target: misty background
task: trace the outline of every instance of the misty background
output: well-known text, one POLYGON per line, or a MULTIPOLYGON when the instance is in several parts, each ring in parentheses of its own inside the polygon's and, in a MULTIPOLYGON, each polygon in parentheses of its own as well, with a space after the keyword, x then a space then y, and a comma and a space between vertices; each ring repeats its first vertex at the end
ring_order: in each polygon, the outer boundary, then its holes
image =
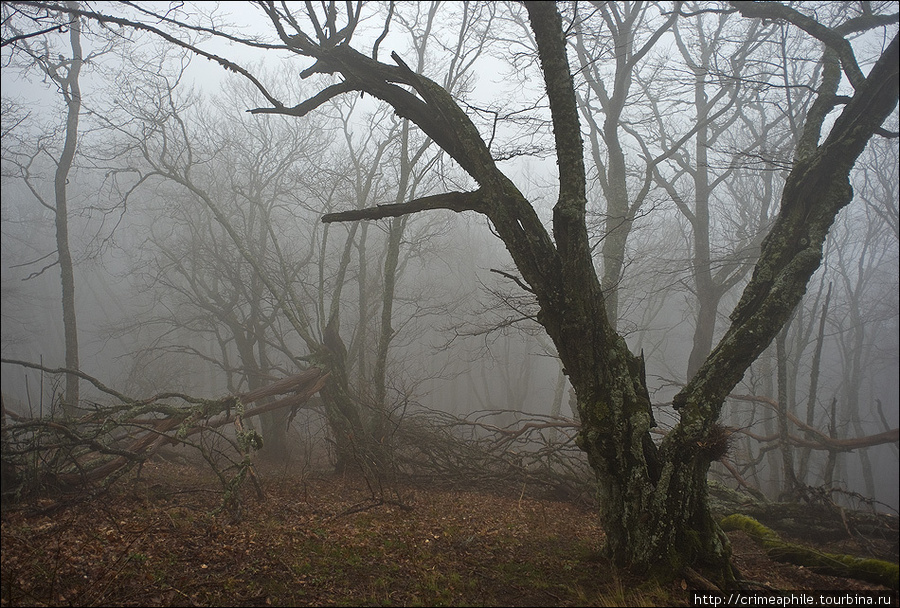
MULTIPOLYGON (((537 306, 517 282, 509 256, 483 216, 438 211, 373 222, 322 224, 323 213, 409 200, 470 181, 417 131, 370 97, 343 96, 302 118, 247 113, 267 103, 244 78, 138 32, 84 22, 79 143, 67 186, 81 370, 128 395, 145 396, 171 390, 208 398, 249 390, 256 382, 284 377, 309 364, 310 347, 288 317, 302 310, 313 338, 322 339, 335 309, 355 387, 397 410, 419 406, 463 417, 490 410, 490 423, 504 428, 531 413, 572 418, 569 389, 552 345, 533 320, 537 306)), ((616 322, 634 352, 643 352, 660 428, 665 431, 669 401, 688 375, 704 330, 717 340, 750 272, 776 207, 810 91, 783 85, 784 77, 817 79, 819 47, 790 28, 710 15, 681 22, 630 66, 616 66, 609 31, 585 32, 570 39, 584 115, 593 233, 600 273, 616 273, 616 322), (606 118, 617 113, 616 144, 623 153, 625 215, 616 219, 606 118), (625 256, 614 269, 602 255, 618 223, 629 223, 625 256), (646 161, 673 147, 677 150, 645 174, 646 161), (618 110, 604 82, 627 100, 618 110), (702 118, 707 127, 681 140, 702 118)), ((749 371, 724 411, 723 422, 738 430, 726 464, 713 464, 713 477, 733 487, 745 483, 776 499, 785 487, 783 451, 791 451, 800 481, 811 486, 833 485, 851 505, 866 496, 895 511, 899 507, 897 442, 844 451, 789 447, 779 442, 775 402, 832 439, 858 438, 898 428, 898 384, 898 139, 875 138, 853 172, 854 201, 842 213, 829 235, 826 255, 790 325, 749 371)), ((33 42, 31 54, 2 48, 2 357, 64 367, 65 355, 53 208, 53 175, 65 135, 66 100, 39 61, 72 56, 68 34, 55 31, 33 42)), ((548 221, 555 196, 553 142, 538 69, 520 6, 416 3, 397 7, 395 26, 381 45, 464 100, 504 169, 548 221)), ((208 48, 243 65, 285 99, 306 99, 323 86, 282 53, 212 40, 208 48)), ((39 372, 2 365, 4 406, 20 414, 49 415, 63 388, 39 372)), ((204 3, 178 10, 210 13, 210 22, 249 35, 274 36, 258 13, 227 2, 216 10, 204 3)), ((297 460, 328 431, 313 409, 294 419, 282 457, 297 460)), ((633 25, 632 45, 638 50, 665 16, 646 6, 633 25)), ((875 56, 885 40, 875 34, 855 41, 860 57, 875 56)), ((386 8, 372 6, 368 35, 378 35, 386 8)), ((83 384, 82 399, 101 399, 83 384)))

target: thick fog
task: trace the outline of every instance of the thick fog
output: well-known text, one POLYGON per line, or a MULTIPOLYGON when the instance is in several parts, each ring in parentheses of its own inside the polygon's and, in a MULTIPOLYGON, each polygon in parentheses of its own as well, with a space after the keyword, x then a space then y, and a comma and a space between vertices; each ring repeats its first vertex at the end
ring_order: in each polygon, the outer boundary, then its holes
MULTIPOLYGON (((322 215, 395 203, 473 187, 474 180, 413 125, 369 95, 349 92, 297 117, 247 111, 272 105, 246 77, 146 31, 84 19, 77 150, 65 183, 80 370, 135 399, 171 390, 206 398, 241 393, 316 364, 314 344, 325 343, 328 323, 336 319, 351 383, 363 397, 398 411, 419 406, 506 429, 536 415, 574 419, 574 399, 552 342, 537 321, 538 306, 489 220, 471 211, 428 210, 395 218, 323 224, 322 215)), ((670 400, 724 333, 776 213, 814 85, 821 79, 821 45, 796 29, 717 13, 687 18, 654 39, 651 34, 669 17, 650 7, 635 24, 628 66, 617 65, 611 33, 566 5, 563 18, 584 24, 568 38, 581 111, 588 187, 588 229, 609 312, 634 354, 642 353, 660 434, 678 419, 670 400)), ((839 488, 837 499, 857 506, 872 498, 882 510, 899 508, 897 437, 860 448, 849 442, 894 430, 900 425, 898 378, 898 125, 896 109, 883 128, 895 136, 874 137, 851 173, 854 196, 829 232, 823 260, 788 326, 747 372, 723 409, 722 422, 736 430, 729 454, 710 476, 732 487, 749 486, 776 500, 785 488, 783 451, 789 451, 800 484, 839 488), (788 432, 807 444, 779 442, 778 407, 795 417, 788 432), (816 436, 848 441, 846 450, 828 449, 816 436)), ((13 359, 63 369, 66 359, 54 183, 66 136, 67 91, 57 78, 73 68, 70 31, 66 27, 2 47, 2 386, 5 409, 23 416, 51 416, 66 388, 60 376, 17 365, 13 359)), ((448 90, 469 114, 500 166, 532 203, 548 229, 557 195, 554 143, 540 71, 520 5, 448 3, 431 13, 425 3, 397 5, 388 35, 377 43, 382 62, 392 53, 448 90)), ((184 30, 119 5, 96 3, 96 10, 150 23, 240 66, 279 97, 299 104, 331 84, 325 76, 299 77, 312 62, 284 51, 184 30)), ((204 23, 273 45, 277 35, 259 10, 199 3, 172 10, 174 20, 204 23)), ((367 5, 354 41, 371 52, 388 16, 386 6, 367 5)), ((892 34, 881 27, 853 40, 865 73, 892 34)), ((28 32, 41 28, 15 6, 3 4, 4 23, 28 32)), ((314 441, 302 427, 317 418, 298 415, 289 442, 314 441)), ((82 381, 80 399, 100 402, 106 397, 82 381)), ((835 23, 847 18, 831 3, 835 23)))

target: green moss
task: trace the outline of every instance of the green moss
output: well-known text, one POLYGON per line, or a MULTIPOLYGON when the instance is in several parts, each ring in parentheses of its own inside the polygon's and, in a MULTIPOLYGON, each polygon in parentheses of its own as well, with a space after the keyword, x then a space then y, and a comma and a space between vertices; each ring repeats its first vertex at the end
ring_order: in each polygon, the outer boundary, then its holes
POLYGON ((882 560, 857 558, 852 556, 820 552, 806 547, 783 541, 777 533, 750 517, 738 513, 724 518, 720 524, 723 530, 729 531, 738 530, 745 532, 760 544, 771 559, 803 566, 819 573, 858 579, 882 585, 897 590, 900 579, 900 565, 882 560))
POLYGON ((752 518, 741 514, 733 514, 723 519, 720 524, 723 530, 728 531, 740 530, 746 533, 755 539, 765 545, 766 542, 781 542, 780 537, 773 531, 752 518))
POLYGON ((685 550, 687 563, 693 562, 694 558, 702 551, 703 545, 702 536, 700 532, 696 530, 689 530, 684 533, 685 550))

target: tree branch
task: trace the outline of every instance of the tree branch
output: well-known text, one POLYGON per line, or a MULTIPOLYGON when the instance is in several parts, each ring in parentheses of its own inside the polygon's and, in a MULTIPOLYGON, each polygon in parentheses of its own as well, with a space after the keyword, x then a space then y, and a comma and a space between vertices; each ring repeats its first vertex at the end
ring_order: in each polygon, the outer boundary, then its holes
POLYGON ((378 219, 401 216, 428 210, 446 209, 458 212, 467 211, 475 211, 484 214, 488 204, 481 189, 471 192, 452 192, 418 198, 404 203, 379 205, 375 207, 325 214, 322 218, 323 223, 378 219))
POLYGON ((13 36, 9 38, 2 39, 0 42, 0 47, 4 47, 8 45, 39 36, 55 31, 61 31, 69 24, 61 24, 59 25, 29 33, 25 33, 13 36))
POLYGON ((860 69, 850 44, 837 30, 826 27, 814 19, 805 15, 790 7, 776 2, 735 1, 731 3, 743 16, 786 21, 798 27, 834 50, 840 58, 843 69, 854 89, 858 89, 866 80, 860 69))
POLYGON ((534 290, 524 282, 521 278, 514 275, 501 270, 491 268, 490 272, 497 274, 506 278, 514 282, 521 288, 525 291, 533 294, 534 290))
POLYGON ((268 92, 267 88, 251 73, 239 65, 224 58, 204 50, 195 45, 180 39, 156 27, 141 22, 109 15, 93 11, 74 9, 58 4, 36 1, 20 1, 15 4, 34 7, 82 17, 106 24, 114 24, 152 33, 177 46, 205 58, 215 62, 227 70, 240 74, 250 81, 272 105, 279 107, 284 105, 268 92))
POLYGON ((352 91, 359 88, 346 81, 327 87, 312 97, 290 108, 279 106, 268 108, 258 108, 246 110, 251 114, 276 114, 302 117, 326 103, 330 100, 344 93, 352 91))

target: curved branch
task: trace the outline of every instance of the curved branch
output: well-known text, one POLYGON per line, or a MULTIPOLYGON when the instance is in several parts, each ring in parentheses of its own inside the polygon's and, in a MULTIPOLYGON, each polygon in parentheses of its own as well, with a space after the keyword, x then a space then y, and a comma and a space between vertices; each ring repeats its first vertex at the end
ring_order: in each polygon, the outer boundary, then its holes
MULTIPOLYGON (((900 428, 889 429, 884 432, 852 438, 840 439, 832 437, 807 424, 788 411, 784 416, 801 430, 812 435, 813 439, 805 439, 793 435, 789 435, 789 442, 797 446, 818 449, 849 451, 889 443, 897 443, 900 439, 900 428)), ((776 400, 762 396, 750 395, 729 395, 731 399, 763 404, 777 412, 782 410, 781 406, 776 400)), ((741 432, 761 442, 778 441, 781 437, 777 434, 770 436, 758 436, 745 431, 741 432)))
POLYGON ((843 69, 854 89, 858 89, 865 81, 865 77, 862 73, 857 62, 850 43, 841 34, 838 30, 832 29, 788 6, 775 2, 736 1, 731 3, 743 16, 786 21, 798 27, 831 48, 839 55, 843 69))

